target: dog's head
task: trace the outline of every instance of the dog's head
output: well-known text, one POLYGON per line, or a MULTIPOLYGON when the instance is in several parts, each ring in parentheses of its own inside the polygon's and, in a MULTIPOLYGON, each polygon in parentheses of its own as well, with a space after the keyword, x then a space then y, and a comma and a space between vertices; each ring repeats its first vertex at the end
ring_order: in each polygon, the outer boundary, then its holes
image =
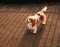
POLYGON ((31 18, 29 19, 32 24, 32 26, 35 26, 35 23, 36 19, 31 18))

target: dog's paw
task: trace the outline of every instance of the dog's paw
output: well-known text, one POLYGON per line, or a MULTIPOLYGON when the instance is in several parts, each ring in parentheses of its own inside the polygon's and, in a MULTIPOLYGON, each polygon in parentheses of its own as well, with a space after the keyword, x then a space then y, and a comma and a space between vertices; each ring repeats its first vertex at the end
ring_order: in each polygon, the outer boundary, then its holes
POLYGON ((33 31, 33 34, 36 34, 37 32, 38 31, 33 31))

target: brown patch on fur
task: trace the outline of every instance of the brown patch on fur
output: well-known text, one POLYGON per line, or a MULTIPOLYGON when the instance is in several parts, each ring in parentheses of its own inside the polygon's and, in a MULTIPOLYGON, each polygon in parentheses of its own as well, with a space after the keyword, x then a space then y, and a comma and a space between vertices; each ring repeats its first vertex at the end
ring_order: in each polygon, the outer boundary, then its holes
POLYGON ((33 27, 35 25, 35 21, 37 20, 30 18, 32 19, 28 19, 31 21, 33 27))
POLYGON ((43 19, 44 19, 42 15, 38 14, 36 15, 40 16, 40 20, 43 21, 43 19))

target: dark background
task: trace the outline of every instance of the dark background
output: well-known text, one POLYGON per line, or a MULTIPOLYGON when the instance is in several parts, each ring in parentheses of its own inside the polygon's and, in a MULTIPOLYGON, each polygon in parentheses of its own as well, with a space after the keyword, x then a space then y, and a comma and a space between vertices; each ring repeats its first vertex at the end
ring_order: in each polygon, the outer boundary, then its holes
POLYGON ((60 2, 59 0, 0 0, 0 3, 11 4, 9 3, 15 4, 15 3, 19 4, 26 3, 54 3, 52 2, 56 3, 60 2))

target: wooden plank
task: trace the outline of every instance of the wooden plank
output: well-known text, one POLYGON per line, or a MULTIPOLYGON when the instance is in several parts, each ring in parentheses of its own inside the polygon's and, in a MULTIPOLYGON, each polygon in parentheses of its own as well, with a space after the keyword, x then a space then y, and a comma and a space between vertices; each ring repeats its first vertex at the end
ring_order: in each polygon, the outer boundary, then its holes
POLYGON ((3 13, 5 12, 1 13, 0 18, 1 16, 0 22, 2 22, 4 18, 5 19, 9 13, 3 13))
MULTIPOLYGON (((10 22, 10 27, 8 23, 8 27, 6 27, 7 30, 4 30, 3 36, 2 35, 1 42, 3 43, 9 35, 10 34, 13 32, 11 31, 14 28, 14 26, 16 23, 15 23, 15 20, 18 17, 14 15, 14 19, 12 19, 12 22, 10 22), (13 26, 11 26, 12 24, 13 26), (13 24, 14 23, 14 25, 13 24)), ((16 14, 16 13, 15 14, 16 14)), ((18 14, 17 15, 18 15, 18 14)), ((13 18, 13 17, 12 17, 13 18)))
MULTIPOLYGON (((10 34, 11 36, 8 38, 10 40, 13 35, 10 34), (10 38, 10 39, 9 38, 10 38)), ((22 19, 23 19, 23 17, 26 18, 22 15, 22 19)), ((20 25, 21 25, 21 24, 20 25)), ((6 43, 5 44, 6 44, 6 43)))
MULTIPOLYGON (((11 20, 11 17, 7 23, 3 23, 6 25, 4 26, 6 27, 2 28, 1 32, 2 31, 1 33, 2 35, 7 31, 8 27, 11 28, 8 26, 12 24, 9 24, 11 20), (6 30, 6 31, 5 32, 5 30, 6 30)), ((0 40, 1 38, 3 36, 0 36, 0 40)), ((14 16, 9 15, 12 17, 14 16)), ((11 13, 10 12, 10 14, 11 14, 11 13)))
POLYGON ((57 17, 59 17, 55 14, 52 14, 50 15, 54 15, 53 18, 52 22, 50 26, 49 33, 48 33, 46 41, 44 47, 50 47, 52 42, 52 38, 53 39, 56 27, 57 17), (48 44, 48 45, 47 46, 47 44, 48 44))
MULTIPOLYGON (((11 28, 12 23, 14 20, 12 20, 10 19, 10 21, 8 21, 4 30, 2 30, 3 32, 1 33, 3 35, 0 38, 1 41, 0 42, 2 42, 2 41, 4 42, 3 40, 6 38, 6 36, 9 34, 9 31, 8 30, 13 28, 11 28), (11 21, 11 22, 10 22, 11 21), (10 26, 9 25, 10 25, 10 26), (7 31, 8 31, 8 32, 7 31), (7 34, 6 33, 7 33, 7 34), (4 38, 4 39, 3 39, 4 38)), ((15 13, 11 18, 13 18, 14 16, 16 17, 15 14, 17 14, 15 13)))
MULTIPOLYGON (((5 23, 3 23, 6 19, 2 19, 1 24, 2 25, 3 24, 2 28, 0 28, 0 33, 1 33, 0 40, 2 36, 2 34, 4 31, 2 30, 4 30, 6 26, 5 23), (2 31, 3 32, 1 32, 1 31, 2 31)), ((4 15, 8 15, 5 17, 3 18, 10 17, 8 16, 12 14, 11 13, 9 14, 10 13, 4 15)), ((7 20, 8 20, 9 19, 7 19, 7 20)), ((8 24, 7 23, 7 25, 8 25, 8 24)))
MULTIPOLYGON (((22 20, 21 22, 21 20, 23 19, 21 19, 19 23, 21 23, 17 25, 19 25, 18 28, 19 30, 21 27, 22 20)), ((15 37, 17 37, 18 34, 15 36, 14 35, 11 37, 12 41, 15 37), (14 37, 13 38, 13 36, 14 36, 14 37)), ((10 43, 11 40, 8 38, 10 40, 5 40, 9 42, 6 44, 10 43)), ((18 31, 17 29, 16 33, 22 32, 20 31, 18 31)), ((22 17, 21 18, 23 18, 23 16, 21 14, 22 17)), ((8 45, 7 44, 7 46, 8 46, 8 45)))
POLYGON ((18 15, 16 16, 18 16, 15 20, 15 24, 14 24, 12 29, 11 29, 9 33, 11 34, 8 34, 7 38, 5 40, 4 45, 6 46, 9 40, 11 40, 11 38, 14 34, 14 32, 15 34, 18 27, 17 25, 21 16, 20 17, 20 13, 18 13, 18 15))
POLYGON ((58 18, 56 24, 57 22, 56 26, 55 33, 53 38, 52 45, 51 47, 59 47, 60 43, 59 38, 60 40, 59 36, 60 32, 60 17, 57 13, 58 18))
MULTIPOLYGON (((7 45, 7 47, 13 47, 15 43, 15 46, 17 46, 18 42, 21 41, 21 38, 23 37, 24 34, 23 29, 25 24, 24 25, 22 24, 20 25, 20 29, 18 30, 19 34, 17 34, 17 37, 15 38, 15 36, 14 37, 12 36, 12 39, 11 40, 9 40, 9 44, 7 45), (18 38, 18 35, 19 35, 20 39, 18 38), (23 31, 23 34, 22 34, 23 31), (20 31, 20 32, 19 31, 20 31), (18 38, 18 39, 17 38, 18 38), (12 43, 11 42, 12 42, 12 43), (11 43, 11 44, 10 44, 11 43), (11 45, 12 44, 12 45, 11 45)), ((23 20, 25 20, 25 16, 23 20)), ((26 14, 25 14, 26 17, 26 14)), ((22 22, 23 23, 24 21, 22 22)), ((16 35, 16 34, 15 34, 16 35)))
POLYGON ((12 36, 12 39, 15 39, 15 40, 11 40, 8 42, 9 44, 8 44, 8 47, 10 45, 10 41, 15 41, 15 43, 13 42, 11 43, 18 44, 18 41, 21 41, 21 37, 23 37, 24 33, 22 30, 23 30, 23 28, 25 24, 24 24, 25 23, 24 20, 27 20, 25 18, 27 16, 28 13, 23 13, 24 15, 23 16, 22 19, 20 21, 19 27, 18 30, 17 30, 18 32, 17 32, 12 36), (18 38, 18 40, 16 40, 18 38), (18 36, 19 36, 19 39, 18 36), (22 33, 23 32, 23 34, 22 33), (20 36, 22 36, 20 37, 20 36), (23 24, 22 24, 23 23, 23 24), (22 31, 22 32, 21 31, 22 31), (18 34, 17 33, 18 33, 18 34), (15 36, 16 35, 16 36, 15 36))
MULTIPOLYGON (((58 44, 57 44, 57 47, 60 47, 60 32, 59 32, 59 36, 58 36, 58 44)), ((59 30, 60 31, 60 30, 59 30)))

